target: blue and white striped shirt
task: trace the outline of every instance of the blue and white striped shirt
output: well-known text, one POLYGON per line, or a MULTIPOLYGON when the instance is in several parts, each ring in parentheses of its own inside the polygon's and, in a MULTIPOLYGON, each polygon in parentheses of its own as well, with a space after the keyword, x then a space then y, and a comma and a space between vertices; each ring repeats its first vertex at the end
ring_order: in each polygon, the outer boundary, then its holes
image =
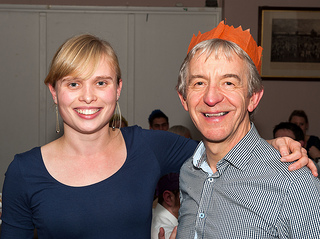
POLYGON ((205 145, 201 142, 194 154, 183 166, 180 173, 181 204, 177 239, 185 239, 203 238, 207 239, 225 238, 320 238, 320 183, 306 167, 293 172, 288 171, 288 163, 281 163, 279 152, 260 137, 253 124, 247 135, 217 164, 217 172, 213 174, 206 161, 205 145))

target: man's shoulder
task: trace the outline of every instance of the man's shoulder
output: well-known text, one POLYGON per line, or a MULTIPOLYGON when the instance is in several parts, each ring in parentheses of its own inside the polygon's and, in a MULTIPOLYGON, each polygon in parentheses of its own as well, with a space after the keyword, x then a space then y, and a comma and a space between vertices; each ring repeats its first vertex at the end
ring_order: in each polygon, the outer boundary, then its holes
POLYGON ((260 161, 262 165, 262 167, 266 167, 267 170, 271 170, 277 178, 287 179, 290 183, 291 182, 297 179, 306 174, 311 174, 311 171, 306 167, 304 167, 298 170, 293 171, 289 171, 288 166, 293 163, 291 162, 282 162, 281 159, 281 153, 268 143, 264 140, 262 138, 255 148, 252 153, 253 157, 260 161))
POLYGON ((193 157, 189 157, 183 164, 181 168, 182 170, 182 168, 187 169, 189 169, 193 167, 193 157))
POLYGON ((186 180, 190 181, 189 180, 193 181, 194 179, 199 177, 199 176, 203 175, 203 177, 207 177, 206 176, 203 171, 199 168, 195 166, 193 161, 194 161, 193 157, 190 157, 184 162, 180 170, 180 183, 182 179, 183 180, 186 181, 186 180))

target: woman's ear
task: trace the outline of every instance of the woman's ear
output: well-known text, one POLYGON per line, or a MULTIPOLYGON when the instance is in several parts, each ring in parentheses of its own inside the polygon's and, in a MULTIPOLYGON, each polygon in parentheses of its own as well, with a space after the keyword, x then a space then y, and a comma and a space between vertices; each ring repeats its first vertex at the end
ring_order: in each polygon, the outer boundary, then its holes
POLYGON ((119 100, 122 88, 122 79, 119 79, 119 81, 117 89, 117 100, 119 100))
POLYGON ((58 103, 57 100, 57 94, 55 88, 50 84, 48 84, 48 87, 52 95, 54 103, 57 104, 58 103))

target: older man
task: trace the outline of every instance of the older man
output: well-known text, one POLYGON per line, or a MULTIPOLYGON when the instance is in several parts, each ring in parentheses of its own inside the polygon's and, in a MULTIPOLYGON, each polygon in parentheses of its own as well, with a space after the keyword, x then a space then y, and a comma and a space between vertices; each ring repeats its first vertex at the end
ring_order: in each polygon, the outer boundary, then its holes
POLYGON ((177 238, 292 238, 320 238, 320 182, 307 168, 292 172, 288 171, 288 164, 280 162, 280 154, 260 137, 254 125, 250 120, 250 116, 258 105, 264 91, 258 70, 260 70, 262 48, 258 47, 248 31, 242 31, 241 27, 235 29, 221 22, 217 28, 193 38, 190 45, 188 54, 181 68, 177 89, 183 106, 202 135, 203 139, 192 157, 183 166, 180 172, 181 205, 177 238))

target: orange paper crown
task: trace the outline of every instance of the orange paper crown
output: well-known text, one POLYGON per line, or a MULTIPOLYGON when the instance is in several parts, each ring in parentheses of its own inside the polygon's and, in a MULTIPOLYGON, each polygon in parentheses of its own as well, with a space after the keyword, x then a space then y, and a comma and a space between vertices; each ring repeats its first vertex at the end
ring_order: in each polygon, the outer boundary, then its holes
POLYGON ((199 32, 198 36, 193 35, 188 49, 188 53, 194 46, 203 41, 211 39, 217 38, 233 42, 240 46, 243 50, 247 53, 254 63, 259 73, 261 69, 261 65, 262 47, 257 45, 255 41, 251 35, 249 29, 243 31, 241 26, 235 28, 232 26, 225 25, 223 20, 221 21, 218 26, 210 31, 203 34, 199 32))

